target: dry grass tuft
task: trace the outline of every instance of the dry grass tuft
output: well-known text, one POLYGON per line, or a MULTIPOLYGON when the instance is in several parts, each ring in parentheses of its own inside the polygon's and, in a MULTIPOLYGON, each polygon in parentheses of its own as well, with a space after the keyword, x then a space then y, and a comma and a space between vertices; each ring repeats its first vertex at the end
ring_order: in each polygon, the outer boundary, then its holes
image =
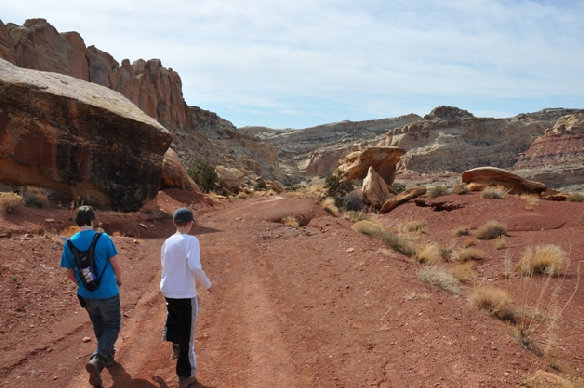
POLYGON ((479 249, 472 247, 467 247, 469 248, 464 248, 454 251, 453 256, 452 254, 454 260, 462 262, 467 262, 473 260, 479 260, 485 258, 485 253, 479 249))
POLYGON ((497 221, 491 220, 482 226, 478 228, 476 235, 477 239, 494 239, 501 236, 505 236, 507 231, 506 225, 502 224, 497 221))
POLYGON ((437 198, 437 197, 449 194, 450 192, 449 188, 445 186, 434 186, 429 189, 426 194, 428 198, 437 198))
POLYGON ((281 219, 281 223, 287 226, 293 227, 296 228, 300 226, 300 225, 297 219, 293 216, 287 216, 281 219))
POLYGON ((343 213, 343 217, 348 220, 355 222, 366 220, 370 217, 366 212, 362 211, 347 211, 343 213))
POLYGON ((484 199, 503 199, 509 193, 510 189, 506 187, 502 186, 497 186, 493 187, 488 187, 483 190, 480 196, 484 199))
POLYGON ((433 266, 422 268, 418 273, 418 277, 423 280, 439 288, 451 293, 456 294, 460 293, 459 282, 452 274, 451 272, 445 269, 433 266))
POLYGON ((567 200, 573 202, 584 202, 584 194, 582 193, 577 192, 573 192, 568 194, 567 200))
POLYGON ((516 268, 523 276, 531 276, 535 274, 553 275, 560 274, 566 269, 568 262, 567 254, 562 248, 557 245, 551 244, 546 244, 533 247, 528 247, 526 251, 516 266, 516 268))
POLYGON ((479 286, 474 289, 471 295, 471 303, 478 308, 487 312, 492 316, 498 319, 515 322, 517 318, 517 312, 512 303, 512 299, 508 292, 502 289, 490 286, 479 286))
POLYGON ((321 201, 321 205, 324 210, 334 216, 338 216, 340 212, 338 208, 335 204, 335 202, 334 198, 328 197, 325 198, 325 199, 321 201))
POLYGON ((452 231, 452 235, 455 237, 468 236, 470 233, 470 226, 461 226, 454 228, 452 231))
POLYGON ((465 283, 474 277, 476 270, 475 272, 476 262, 471 261, 461 264, 455 265, 450 268, 452 274, 454 278, 465 283))
POLYGON ((470 190, 467 184, 465 183, 460 183, 452 188, 452 192, 453 194, 462 195, 468 193, 470 190))
POLYGON ((414 250, 410 242, 382 225, 372 221, 364 220, 356 223, 352 226, 352 230, 364 234, 382 241, 394 249, 403 254, 410 257, 414 256, 414 250))
POLYGON ((520 198, 526 201, 530 206, 534 206, 540 203, 540 198, 538 195, 534 194, 523 194, 519 196, 521 197, 520 198))
POLYGON ((442 251, 438 244, 434 242, 426 242, 416 246, 415 249, 414 258, 419 262, 423 264, 432 265, 439 264, 442 260, 442 251))
POLYGON ((507 247, 507 240, 505 237, 501 237, 501 238, 496 239, 494 244, 496 249, 499 250, 503 249, 507 247))
POLYGON ((4 213, 11 214, 17 213, 25 204, 24 199, 18 194, 11 192, 0 192, 0 213, 4 213))
POLYGON ((411 221, 404 224, 404 227, 407 232, 416 233, 426 233, 426 222, 425 220, 421 220, 419 221, 411 221))
POLYGON ((476 245, 476 240, 473 238, 467 238, 463 243, 463 247, 465 248, 469 248, 476 245))

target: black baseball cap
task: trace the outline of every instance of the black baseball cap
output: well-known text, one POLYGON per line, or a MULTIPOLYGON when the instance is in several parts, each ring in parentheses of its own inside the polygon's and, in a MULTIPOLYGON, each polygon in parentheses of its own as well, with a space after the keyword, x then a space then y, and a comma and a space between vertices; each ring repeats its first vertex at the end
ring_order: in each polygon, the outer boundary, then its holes
POLYGON ((173 221, 177 223, 181 223, 185 222, 194 221, 194 216, 191 210, 187 208, 179 208, 174 212, 173 217, 173 221))

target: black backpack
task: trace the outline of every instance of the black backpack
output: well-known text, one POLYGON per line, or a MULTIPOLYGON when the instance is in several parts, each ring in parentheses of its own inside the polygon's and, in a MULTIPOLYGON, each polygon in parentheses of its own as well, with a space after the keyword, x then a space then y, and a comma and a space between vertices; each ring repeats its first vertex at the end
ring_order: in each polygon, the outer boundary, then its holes
POLYGON ((89 291, 95 291, 99 287, 101 279, 109 263, 108 259, 104 268, 99 278, 96 274, 97 270, 95 266, 94 257, 94 252, 95 246, 102 233, 96 233, 90 246, 87 251, 79 251, 69 239, 67 239, 67 244, 74 257, 75 263, 79 269, 80 277, 85 288, 89 291))

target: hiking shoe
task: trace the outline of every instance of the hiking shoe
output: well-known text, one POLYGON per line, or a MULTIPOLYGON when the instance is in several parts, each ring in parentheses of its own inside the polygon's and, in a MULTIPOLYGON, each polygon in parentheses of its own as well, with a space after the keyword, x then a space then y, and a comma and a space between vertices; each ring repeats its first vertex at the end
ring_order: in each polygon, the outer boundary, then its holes
POLYGON ((180 346, 177 344, 173 344, 173 347, 171 356, 171 360, 178 359, 180 351, 180 346))
POLYGON ((86 365, 86 371, 90 374, 89 379, 90 384, 96 387, 101 387, 102 381, 100 374, 104 367, 104 364, 100 357, 95 356, 91 358, 91 359, 86 365))
POLYGON ((194 376, 179 376, 179 383, 178 387, 181 388, 187 388, 193 386, 197 383, 196 377, 194 376))

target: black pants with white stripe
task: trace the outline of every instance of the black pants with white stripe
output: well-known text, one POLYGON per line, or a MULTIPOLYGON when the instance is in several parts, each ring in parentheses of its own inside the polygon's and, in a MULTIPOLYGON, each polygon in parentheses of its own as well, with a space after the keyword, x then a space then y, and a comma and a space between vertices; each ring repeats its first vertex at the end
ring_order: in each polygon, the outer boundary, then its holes
POLYGON ((177 376, 195 376, 196 372, 196 359, 194 345, 194 341, 195 335, 194 330, 199 310, 199 299, 197 295, 196 297, 188 299, 178 299, 166 298, 167 314, 167 319, 163 331, 163 340, 178 344, 180 348, 179 356, 177 360, 176 369, 177 376))

